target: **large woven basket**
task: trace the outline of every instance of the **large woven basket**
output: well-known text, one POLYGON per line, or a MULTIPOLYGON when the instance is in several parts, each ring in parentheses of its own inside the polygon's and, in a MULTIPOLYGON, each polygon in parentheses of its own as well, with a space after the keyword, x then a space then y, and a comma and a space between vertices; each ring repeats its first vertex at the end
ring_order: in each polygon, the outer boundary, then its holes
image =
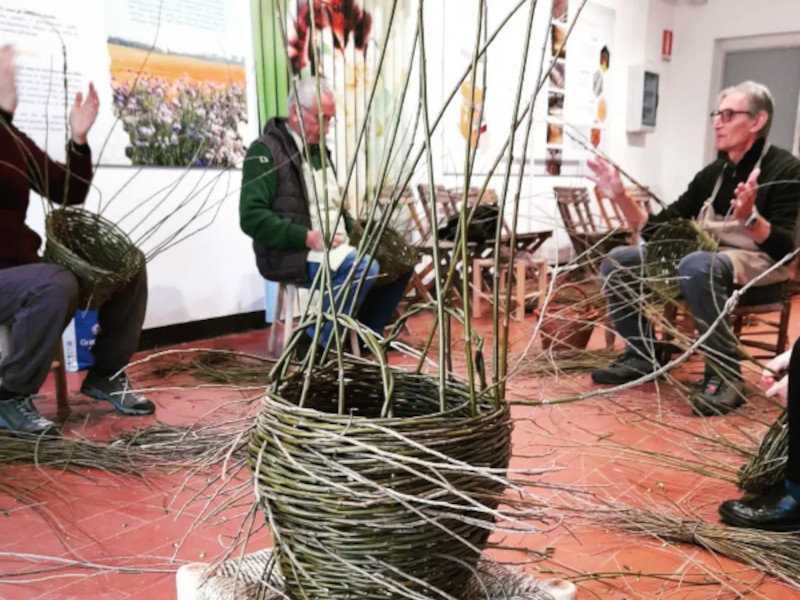
POLYGON ((143 268, 145 257, 124 232, 113 223, 96 214, 77 207, 68 207, 49 212, 46 218, 46 243, 43 260, 66 268, 74 274, 79 284, 79 308, 88 309, 98 308, 127 283, 143 268))
MULTIPOLYGON (((374 285, 386 285, 395 281, 413 269, 419 260, 419 249, 407 242, 403 236, 391 227, 386 227, 379 240, 375 250, 372 255, 380 266, 380 274, 374 285)), ((357 246, 361 241, 366 223, 360 220, 355 225, 350 235, 350 242, 357 246)))
POLYGON ((588 344, 595 325, 600 316, 599 312, 590 301, 585 290, 576 284, 565 284, 558 288, 543 314, 540 328, 542 348, 555 352, 566 352, 585 349, 588 344))
POLYGON ((379 365, 345 362, 345 374, 341 381, 335 362, 315 370, 305 407, 298 407, 304 381, 302 374, 289 379, 279 390, 279 396, 266 396, 248 452, 249 462, 257 477, 259 493, 267 515, 287 593, 293 598, 375 600, 399 597, 457 597, 471 576, 493 524, 490 516, 504 487, 502 479, 510 457, 510 420, 507 405, 479 404, 476 416, 470 412, 467 387, 458 381, 447 384, 445 412, 439 411, 438 378, 391 369, 393 392, 389 417, 383 393, 383 378, 379 365), (337 392, 340 384, 344 386, 344 406, 338 407, 337 392))
POLYGON ((649 288, 664 300, 669 301, 675 300, 680 294, 680 285, 678 277, 678 263, 687 255, 696 251, 712 251, 716 249, 717 245, 713 238, 699 227, 695 220, 678 219, 660 225, 648 241, 644 251, 644 266, 649 288))

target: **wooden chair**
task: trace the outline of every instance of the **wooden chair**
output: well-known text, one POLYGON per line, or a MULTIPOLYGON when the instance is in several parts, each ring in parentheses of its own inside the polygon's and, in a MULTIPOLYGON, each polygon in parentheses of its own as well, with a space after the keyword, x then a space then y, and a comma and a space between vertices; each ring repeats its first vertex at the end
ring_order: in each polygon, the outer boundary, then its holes
MULTIPOLYGON (((57 406, 57 416, 59 420, 63 421, 67 419, 71 411, 68 400, 68 392, 66 378, 66 372, 63 348, 59 340, 56 351, 55 358, 51 365, 51 370, 54 375, 55 391, 57 406)), ((10 328, 5 324, 0 324, 0 362, 2 362, 2 357, 6 355, 10 352, 10 328)))
MULTIPOLYGON (((513 265, 509 262, 512 229, 504 217, 501 223, 503 233, 498 245, 494 238, 488 238, 477 245, 472 263, 472 314, 476 317, 482 317, 482 300, 492 298, 494 257, 495 245, 499 246, 500 252, 497 275, 501 288, 505 288, 507 276, 513 276, 513 295, 516 307, 515 313, 518 320, 524 320, 526 303, 541 297, 546 293, 548 281, 548 268, 547 261, 543 259, 534 259, 533 255, 552 234, 550 230, 520 233, 515 236, 515 257, 513 265), (535 290, 529 293, 526 287, 527 272, 531 267, 535 269, 538 283, 535 290)), ((497 205, 499 200, 495 191, 487 188, 479 198, 480 188, 472 187, 467 190, 467 201, 470 208, 479 203, 483 205, 497 205)), ((449 190, 451 197, 456 204, 464 199, 464 188, 454 188, 449 190)))
POLYGON ((599 264, 612 248, 634 242, 632 231, 615 205, 606 199, 590 194, 588 189, 581 187, 554 187, 558 208, 576 255, 584 257, 582 264, 586 275, 590 277, 599 273, 599 264))
MULTIPOLYGON (((429 302, 433 300, 433 290, 435 283, 433 279, 434 267, 433 228, 440 228, 447 224, 448 220, 458 217, 458 208, 450 192, 444 186, 435 186, 433 195, 430 193, 429 186, 425 184, 419 184, 418 189, 421 210, 416 210, 416 215, 419 223, 420 247, 423 254, 428 257, 427 265, 417 272, 416 281, 427 291, 421 292, 429 302), (430 221, 432 202, 436 202, 437 214, 439 222, 434 224, 430 221)), ((461 275, 469 277, 469 266, 474 255, 477 245, 470 242, 467 249, 468 255, 465 269, 463 262, 459 259, 456 265, 455 276, 451 289, 450 302, 463 302, 461 295, 461 275)), ((440 271, 444 279, 453 261, 458 254, 458 250, 454 241, 440 240, 437 248, 440 262, 440 271)))
MULTIPOLYGON (((270 355, 277 355, 278 351, 277 342, 279 325, 283 332, 283 344, 280 349, 285 348, 291 337, 294 327, 295 316, 300 317, 301 313, 299 309, 299 286, 291 283, 279 283, 274 312, 273 323, 271 324, 267 344, 267 350, 270 355)), ((360 353, 357 332, 351 329, 348 334, 351 344, 351 353, 360 358, 360 353)))
MULTIPOLYGON (((751 288, 741 296, 739 303, 730 315, 730 326, 733 334, 742 346, 755 349, 751 354, 753 358, 768 359, 784 352, 788 347, 788 329, 791 310, 792 298, 800 293, 800 270, 796 269, 793 278, 788 281, 765 286, 751 288), (766 341, 764 337, 771 337, 775 341, 766 341)), ((667 305, 662 318, 678 327, 685 335, 694 334, 695 326, 687 307, 682 303, 667 305)), ((663 329, 662 334, 660 360, 665 363, 678 350, 668 329, 663 329)))

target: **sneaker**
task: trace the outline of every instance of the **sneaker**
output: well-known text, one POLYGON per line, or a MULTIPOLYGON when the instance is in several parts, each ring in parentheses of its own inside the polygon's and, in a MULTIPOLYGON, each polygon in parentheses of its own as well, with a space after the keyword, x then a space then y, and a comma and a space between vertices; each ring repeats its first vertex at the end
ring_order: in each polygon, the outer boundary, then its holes
POLYGON ((0 401, 0 429, 11 431, 15 433, 38 435, 59 435, 60 431, 57 425, 44 417, 37 411, 30 396, 27 395, 0 401))
POLYGON ((645 358, 641 353, 632 350, 628 350, 621 355, 610 365, 604 368, 596 369, 591 373, 592 381, 597 384, 603 384, 618 385, 630 382, 652 373, 660 366, 655 358, 645 358))
POLYGON ((155 412, 155 405, 143 396, 135 392, 131 387, 130 382, 126 374, 122 373, 118 376, 111 378, 97 375, 91 369, 82 383, 81 392, 90 397, 100 400, 104 400, 112 403, 117 411, 126 415, 148 415, 155 412))
POLYGON ((736 409, 744 403, 743 389, 744 385, 741 379, 732 378, 727 381, 717 374, 713 374, 707 377, 702 394, 691 399, 692 407, 692 414, 696 416, 709 416, 724 415, 736 409))

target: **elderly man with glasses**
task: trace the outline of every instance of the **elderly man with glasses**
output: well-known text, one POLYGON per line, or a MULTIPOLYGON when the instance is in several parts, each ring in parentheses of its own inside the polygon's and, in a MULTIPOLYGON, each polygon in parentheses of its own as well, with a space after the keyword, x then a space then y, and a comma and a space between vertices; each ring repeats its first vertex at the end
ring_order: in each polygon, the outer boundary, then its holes
MULTIPOLYGON (((716 140, 717 159, 698 173, 678 200, 656 215, 649 214, 627 196, 618 171, 605 161, 591 159, 588 165, 601 192, 614 201, 632 225, 640 230, 645 240, 660 225, 676 219, 694 219, 720 243, 717 252, 694 251, 679 261, 678 270, 681 292, 702 334, 716 321, 732 291, 766 272, 795 248, 795 229, 800 201, 800 162, 788 152, 769 144, 767 138, 773 115, 773 98, 765 86, 749 81, 726 89, 720 94, 718 109, 711 113, 716 140)), ((617 331, 626 341, 626 350, 615 362, 592 373, 594 383, 618 385, 632 381, 652 372, 659 366, 655 356, 653 326, 641 312, 642 268, 642 247, 615 248, 601 266, 609 308, 617 331)), ((692 399, 694 414, 707 416, 729 413, 744 402, 739 347, 725 319, 721 319, 703 346, 705 373, 702 392, 692 399)), ((791 275, 787 266, 772 270, 757 282, 760 287, 785 281, 791 275)))
MULTIPOLYGON (((337 302, 338 311, 354 317, 381 336, 397 306, 411 277, 411 270, 387 285, 375 285, 381 267, 369 254, 359 257, 349 238, 353 220, 344 207, 345 199, 338 186, 332 158, 324 142, 336 110, 334 91, 326 79, 310 77, 297 81, 288 98, 288 118, 274 117, 267 122, 262 136, 251 145, 245 158, 240 199, 240 226, 252 239, 258 269, 266 279, 309 287, 314 285, 323 290, 322 308, 327 313, 332 301, 337 302), (326 248, 334 298, 317 274, 326 257, 326 248), (347 294, 338 293, 349 280, 363 283, 349 286, 347 294)), ((297 343, 295 355, 303 358, 311 348, 314 329, 309 327, 297 343)), ((323 326, 318 339, 320 345, 325 346, 333 330, 331 322, 323 326)))

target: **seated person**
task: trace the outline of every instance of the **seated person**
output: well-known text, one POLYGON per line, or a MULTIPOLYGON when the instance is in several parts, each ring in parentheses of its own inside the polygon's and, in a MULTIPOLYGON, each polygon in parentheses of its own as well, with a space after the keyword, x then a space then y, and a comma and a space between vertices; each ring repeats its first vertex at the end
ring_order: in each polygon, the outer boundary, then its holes
MULTIPOLYGON (((596 182, 601 192, 617 204, 632 226, 642 231, 645 240, 656 226, 677 219, 696 219, 699 225, 719 241, 718 252, 697 251, 686 255, 678 265, 682 298, 687 303, 701 334, 716 320, 735 286, 747 284, 794 250, 794 234, 800 200, 800 162, 788 152, 769 144, 767 138, 773 114, 773 101, 769 90, 759 83, 746 82, 721 92, 717 110, 712 113, 718 158, 698 173, 680 198, 657 215, 650 215, 627 196, 618 171, 603 160, 590 160, 591 178, 596 182)), ((595 383, 617 385, 637 379, 657 368, 653 352, 654 337, 653 326, 641 312, 639 293, 642 283, 642 246, 615 248, 601 265, 604 287, 615 328, 626 342, 626 350, 612 365, 593 371, 592 378, 595 383)), ((702 394, 692 399, 694 414, 706 415, 723 414, 735 409, 743 402, 739 346, 723 318, 704 344, 705 375, 702 394)), ((785 281, 789 276, 789 269, 783 265, 758 281, 759 286, 785 281)))
MULTIPOLYGON (((6 45, 0 51, 0 180, 3 192, 0 196, 0 322, 10 328, 10 353, 0 360, 0 428, 24 434, 57 433, 57 427, 38 413, 31 400, 47 378, 62 332, 76 311, 78 299, 78 283, 71 272, 59 266, 41 263, 37 253, 42 239, 25 224, 31 190, 60 204, 81 204, 86 198, 92 177, 91 156, 86 137, 97 115, 99 103, 97 93, 91 83, 86 100, 78 92, 69 117, 71 139, 67 145, 69 168, 52 160, 12 124, 12 118, 17 102, 13 49, 6 45)), ((132 415, 151 414, 155 408, 151 402, 133 392, 125 375, 109 378, 125 366, 137 348, 147 300, 146 274, 144 270, 99 310, 99 332, 93 349, 95 364, 83 381, 81 391, 94 398, 110 401, 120 413, 132 415)))
POLYGON ((790 351, 772 360, 766 367, 777 373, 788 370, 788 374, 776 383, 771 371, 765 371, 761 382, 768 388, 767 395, 788 397, 787 401, 788 419, 788 457, 786 468, 785 479, 762 495, 734 500, 727 500, 720 505, 719 512, 723 522, 734 526, 776 531, 800 531, 800 349, 800 338, 790 351))
MULTIPOLYGON (((362 286, 352 285, 349 293, 338 302, 337 310, 349 315, 354 313, 359 321, 378 334, 382 334, 403 294, 411 276, 411 271, 385 286, 374 286, 380 268, 377 261, 366 255, 358 263, 356 249, 349 244, 348 231, 352 219, 346 211, 340 211, 342 201, 330 155, 321 151, 320 140, 326 135, 335 112, 335 98, 330 86, 324 79, 309 78, 298 81, 288 98, 288 118, 271 118, 265 126, 262 136, 249 147, 243 166, 243 180, 240 198, 240 224, 243 231, 252 238, 258 268, 263 277, 272 281, 293 283, 306 287, 311 286, 324 258, 323 248, 328 247, 334 294, 346 281, 351 270, 355 268, 354 283, 364 278, 362 286), (318 103, 317 82, 321 90, 318 103), (322 122, 318 119, 321 104, 322 122)), ((332 322, 323 326, 318 342, 324 346, 332 332, 332 322)), ((309 348, 314 332, 310 327, 300 345, 299 355, 309 348)), ((326 290, 322 302, 324 312, 330 307, 331 298, 326 290)))

